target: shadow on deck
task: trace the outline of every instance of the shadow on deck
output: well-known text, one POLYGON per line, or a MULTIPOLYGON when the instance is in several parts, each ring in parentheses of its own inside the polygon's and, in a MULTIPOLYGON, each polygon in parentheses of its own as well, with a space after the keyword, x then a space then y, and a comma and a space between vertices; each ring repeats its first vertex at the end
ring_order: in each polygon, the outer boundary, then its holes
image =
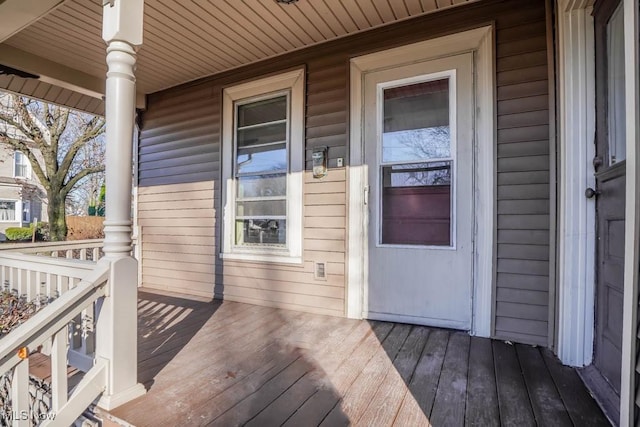
POLYGON ((139 380, 149 389, 147 394, 112 411, 112 415, 136 426, 220 425, 291 426, 336 425, 397 426, 528 425, 609 425, 574 370, 563 366, 548 350, 472 337, 463 332, 393 323, 343 319, 229 302, 201 302, 141 292, 139 302, 139 380))

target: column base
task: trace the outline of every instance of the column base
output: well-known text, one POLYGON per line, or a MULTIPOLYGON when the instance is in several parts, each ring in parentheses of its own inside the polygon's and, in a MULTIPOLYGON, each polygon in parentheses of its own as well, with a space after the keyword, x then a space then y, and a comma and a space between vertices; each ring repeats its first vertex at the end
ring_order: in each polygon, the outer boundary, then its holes
POLYGON ((141 383, 137 383, 136 385, 119 393, 111 395, 102 395, 98 401, 97 406, 105 410, 109 411, 114 409, 136 398, 146 394, 146 389, 141 383))

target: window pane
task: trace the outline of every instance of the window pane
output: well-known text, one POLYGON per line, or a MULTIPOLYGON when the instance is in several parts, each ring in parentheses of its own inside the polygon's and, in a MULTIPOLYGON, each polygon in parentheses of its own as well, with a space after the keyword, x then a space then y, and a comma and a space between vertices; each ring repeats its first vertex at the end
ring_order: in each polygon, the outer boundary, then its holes
POLYGON ((236 245, 256 245, 285 246, 286 242, 286 220, 282 219, 275 219, 253 220, 248 219, 246 220, 236 220, 236 245))
POLYGON ((388 89, 384 89, 384 103, 383 110, 384 126, 382 140, 382 162, 422 160, 450 157, 449 98, 449 79, 442 79, 388 89))
POLYGON ((15 202, 11 201, 0 201, 0 221, 15 221, 16 218, 15 213, 15 202))
POLYGON ((273 175, 247 176, 238 178, 237 198, 260 197, 286 196, 286 174, 275 174, 273 175))
POLYGON ((609 149, 610 165, 621 161, 626 158, 625 100, 624 45, 624 28, 622 8, 622 4, 620 4, 612 16, 607 26, 608 42, 607 50, 608 74, 608 123, 609 149))
POLYGON ((451 246, 451 162, 436 162, 419 164, 386 166, 382 167, 382 244, 422 245, 437 246, 451 246))
POLYGON ((24 201, 23 204, 22 221, 25 222, 30 222, 30 201, 24 201))
POLYGON ((15 152, 15 163, 14 176, 19 177, 28 177, 29 169, 28 160, 25 155, 21 152, 15 152))
POLYGON ((237 141, 238 147, 242 148, 247 146, 264 144, 276 142, 282 142, 286 141, 286 132, 287 126, 286 122, 282 122, 283 123, 268 124, 250 128, 238 130, 237 141))
POLYGON ((261 200, 257 201, 245 201, 236 203, 236 217, 247 217, 258 216, 262 217, 269 216, 286 216, 286 200, 261 200))
POLYGON ((287 119, 287 96, 280 96, 278 97, 264 100, 238 106, 238 127, 252 126, 257 124, 287 119))
POLYGON ((256 173, 267 173, 272 172, 287 171, 287 152, 285 144, 264 147, 260 150, 254 149, 239 149, 237 153, 237 174, 256 173))

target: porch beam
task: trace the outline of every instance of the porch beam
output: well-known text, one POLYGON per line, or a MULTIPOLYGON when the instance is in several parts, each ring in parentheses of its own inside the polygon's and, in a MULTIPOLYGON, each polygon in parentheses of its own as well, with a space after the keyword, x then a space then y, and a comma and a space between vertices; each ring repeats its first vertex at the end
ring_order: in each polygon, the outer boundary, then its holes
MULTIPOLYGON (((91 75, 70 67, 27 52, 4 43, 0 44, 0 64, 39 76, 38 80, 47 83, 95 98, 104 100, 106 83, 105 78, 91 75)), ((145 95, 142 93, 136 93, 136 108, 141 109, 146 109, 146 104, 145 95)))
POLYGON ((593 1, 581 0, 557 0, 558 51, 558 145, 559 149, 558 222, 558 281, 557 354, 563 363, 572 366, 583 366, 591 363, 593 350, 594 311, 595 213, 595 202, 584 197, 585 188, 596 187, 592 162, 595 152, 594 142, 595 132, 595 85, 594 22, 591 13, 593 1))
POLYGON ((112 262, 108 285, 108 293, 99 311, 97 329, 97 356, 108 361, 106 391, 97 404, 105 409, 110 410, 145 393, 145 389, 137 380, 137 262, 131 255, 132 246, 131 233, 132 160, 134 133, 135 100, 136 96, 135 81, 136 48, 142 44, 144 0, 114 0, 103 5, 103 38, 108 45, 106 59, 108 66, 106 85, 106 180, 107 190, 104 228, 105 232, 104 246, 105 258, 112 262))
POLYGON ((638 194, 640 187, 640 66, 640 14, 638 0, 624 0, 624 22, 625 70, 626 168, 625 233, 624 299, 622 348, 620 416, 620 426, 635 426, 636 404, 636 386, 637 342, 638 326, 637 322, 638 312, 638 288, 640 257, 640 198, 638 194))
POLYGON ((7 0, 0 3, 0 42, 4 41, 49 13, 56 8, 63 4, 67 0, 7 0))
POLYGON ((82 72, 72 68, 16 48, 4 43, 0 45, 0 64, 33 74, 38 75, 41 81, 84 94, 95 98, 102 99, 104 95, 105 80, 82 72))

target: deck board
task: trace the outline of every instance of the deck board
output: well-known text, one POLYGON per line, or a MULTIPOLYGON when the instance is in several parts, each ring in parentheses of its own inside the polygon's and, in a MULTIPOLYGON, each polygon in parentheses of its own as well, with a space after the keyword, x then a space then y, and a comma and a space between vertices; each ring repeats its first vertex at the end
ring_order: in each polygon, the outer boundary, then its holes
POLYGON ((543 358, 538 349, 530 346, 517 344, 516 349, 521 365, 531 402, 533 411, 538 425, 552 425, 560 427, 569 426, 573 425, 570 418, 550 375, 545 366, 543 358))
POLYGON ((565 367, 547 350, 472 337, 465 332, 376 321, 359 321, 230 302, 199 302, 166 295, 141 293, 139 303, 139 380, 149 388, 147 394, 112 411, 111 415, 136 426, 172 425, 323 426, 355 425, 370 426, 487 425, 607 425, 606 420, 572 368, 565 367))
POLYGON ((500 425, 500 421, 493 354, 492 345, 491 341, 483 338, 472 337, 470 341, 470 348, 469 369, 467 389, 467 398, 465 420, 465 424, 472 426, 496 426, 500 425))
POLYGON ((464 426, 465 414, 465 405, 467 390, 467 382, 470 338, 468 334, 463 332, 454 332, 450 336, 441 373, 437 391, 430 419, 433 425, 452 426, 450 427, 464 426))

